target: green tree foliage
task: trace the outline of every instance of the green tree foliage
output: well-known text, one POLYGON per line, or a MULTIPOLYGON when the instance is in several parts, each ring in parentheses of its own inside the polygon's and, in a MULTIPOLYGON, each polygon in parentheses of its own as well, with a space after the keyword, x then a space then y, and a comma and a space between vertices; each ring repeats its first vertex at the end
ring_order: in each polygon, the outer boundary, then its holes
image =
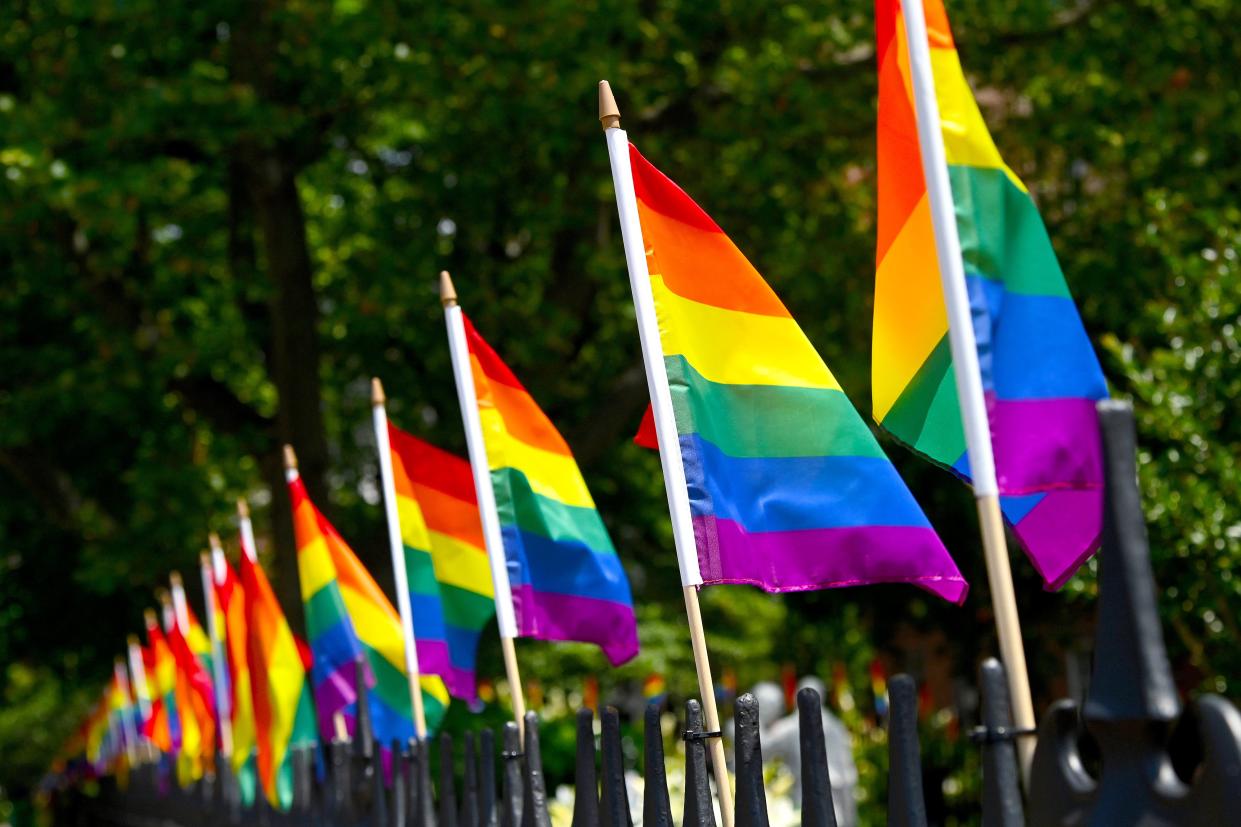
MULTIPOLYGON (((278 445, 295 443, 311 491, 382 578, 386 571, 368 415, 367 378, 384 378, 395 422, 449 448, 463 447, 433 274, 453 270, 463 305, 569 437, 630 572, 642 622, 643 656, 604 684, 663 671, 676 693, 694 692, 657 461, 629 443, 646 396, 602 139, 594 117, 596 81, 612 79, 632 139, 709 210, 777 289, 861 409, 866 411, 875 212, 873 20, 870 3, 639 2, 360 2, 16 0, 0 5, 0 658, 0 696, 27 713, 0 718, 1 779, 20 795, 98 684, 169 568, 191 569, 209 528, 233 535, 232 499, 251 497, 284 603, 300 623, 278 445)), ((1003 153, 1036 195, 1085 318, 1116 389, 1137 400, 1143 450, 1142 477, 1173 654, 1193 681, 1236 693, 1239 560, 1237 267, 1241 87, 1235 83, 1241 9, 1227 0, 952 0, 958 48, 1003 153)), ((943 628, 963 677, 992 642, 985 583, 967 491, 888 444, 975 588, 965 609, 940 606, 910 588, 877 588, 772 598, 738 587, 709 591, 704 601, 718 667, 732 666, 745 686, 789 662, 824 674, 840 660, 860 687, 871 652, 905 628, 943 628)), ((1037 691, 1057 689, 1062 651, 1089 633, 1093 579, 1089 570, 1060 595, 1043 595, 1028 564, 1016 565, 1037 691)), ((574 683, 603 664, 590 649, 523 644, 528 671, 574 683)), ((498 654, 488 641, 481 668, 498 673, 498 654)))

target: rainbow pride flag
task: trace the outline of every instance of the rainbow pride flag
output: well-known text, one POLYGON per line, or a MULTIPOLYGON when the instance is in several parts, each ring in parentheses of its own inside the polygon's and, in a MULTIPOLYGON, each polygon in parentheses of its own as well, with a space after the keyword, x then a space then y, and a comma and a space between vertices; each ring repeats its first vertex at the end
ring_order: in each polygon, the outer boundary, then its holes
POLYGON ((232 728, 232 746, 231 765, 235 775, 239 779, 244 804, 250 804, 254 795, 254 785, 256 738, 251 683, 247 654, 248 633, 244 592, 236 572, 221 552, 212 556, 214 602, 218 610, 217 629, 221 630, 230 679, 230 721, 232 728))
MULTIPOLYGON (((188 624, 183 633, 187 645, 200 665, 209 683, 213 683, 215 673, 213 661, 213 654, 209 636, 204 627, 199 621, 192 608, 187 602, 185 608, 188 624)), ((209 605, 208 610, 213 610, 209 605)))
POLYGON ((469 461, 422 441, 389 423, 388 431, 401 531, 412 606, 419 668, 423 673, 442 676, 450 695, 471 703, 477 698, 475 671, 478 642, 483 629, 495 614, 494 594, 469 461))
POLYGON ((289 756, 292 747, 315 744, 316 737, 313 706, 305 668, 293 635, 265 574, 251 556, 253 549, 245 549, 245 537, 240 561, 242 592, 245 605, 245 623, 248 632, 246 657, 251 686, 259 779, 268 802, 274 807, 288 811, 293 799, 293 774, 289 756))
POLYGON ((968 587, 935 531, 823 361, 772 289, 728 237, 693 200, 630 145, 630 159, 640 221, 689 494, 699 565, 704 583, 745 583, 775 592, 906 581, 953 602, 963 602, 968 587))
MULTIPOLYGON (((924 0, 932 67, 991 429, 1001 503, 1006 518, 1049 587, 1060 587, 1098 546, 1102 516, 1101 445, 1093 403, 1107 396, 1107 386, 1037 209, 1024 185, 1002 160, 965 79, 941 0, 924 0)), ((878 152, 878 234, 872 370, 874 419, 901 441, 968 482, 969 468, 948 338, 948 328, 916 128, 906 38, 899 0, 876 0, 879 77, 878 152)))
POLYGON ((175 665, 175 695, 181 729, 181 745, 177 755, 177 777, 182 786, 202 778, 214 758, 216 726, 212 684, 200 661, 196 657, 178 623, 174 622, 167 629, 166 637, 175 665))
POLYGON ((181 749, 181 733, 176 698, 176 665, 154 611, 148 610, 145 615, 146 632, 148 644, 144 652, 145 663, 152 696, 152 713, 143 726, 143 734, 163 753, 174 754, 181 749))
POLYGON ((463 314, 482 428, 501 525, 517 623, 520 635, 547 640, 592 642, 598 645, 615 666, 637 655, 638 640, 628 580, 574 458, 565 441, 524 387, 463 314))
MULTIPOLYGON (((367 697, 374 738, 382 745, 389 747, 394 740, 407 741, 415 736, 409 687, 405 669, 403 637, 398 613, 343 539, 310 500, 299 476, 291 475, 289 491, 293 508, 300 577, 316 677, 316 695, 323 738, 329 739, 333 730, 331 714, 343 713, 352 732, 357 712, 356 682, 342 686, 342 676, 354 680, 359 664, 366 670, 363 676, 369 689, 367 697)), ((428 732, 436 730, 450 701, 441 677, 426 673, 420 677, 428 732)))

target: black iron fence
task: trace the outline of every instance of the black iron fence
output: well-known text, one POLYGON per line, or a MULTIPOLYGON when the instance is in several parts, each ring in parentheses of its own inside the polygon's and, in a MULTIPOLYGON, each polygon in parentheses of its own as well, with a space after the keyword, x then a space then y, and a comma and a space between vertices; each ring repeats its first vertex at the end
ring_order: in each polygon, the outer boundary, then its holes
MULTIPOLYGON (((1042 720, 1027 796, 1023 798, 1005 682, 1001 664, 990 659, 981 666, 982 723, 972 735, 983 755, 982 823, 988 827, 1103 825, 1241 825, 1241 715, 1226 699, 1209 695, 1195 699, 1183 711, 1173 684, 1160 627, 1144 522, 1137 494, 1133 416, 1125 404, 1100 404, 1107 478, 1107 507, 1099 575, 1099 602, 1093 679, 1083 708, 1068 700, 1054 703, 1042 720)), ((261 802, 244 809, 226 771, 187 790, 176 789, 151 766, 135 768, 125 790, 110 783, 93 799, 71 789, 55 797, 55 820, 61 825, 322 825, 326 827, 550 827, 548 796, 542 769, 538 717, 526 715, 523 740, 515 723, 506 724, 498 743, 489 729, 431 743, 392 744, 388 770, 381 750, 367 739, 329 744, 323 753, 303 749, 294 754, 294 802, 289 813, 275 812, 261 802), (454 755, 459 745, 465 755, 458 792, 454 755), (432 749, 438 750, 439 778, 432 784, 432 749)), ((597 743, 591 710, 578 711, 573 827, 632 827, 618 711, 604 709, 597 743)), ((918 705, 914 680, 901 674, 889 681, 889 765, 887 823, 898 827, 927 826, 918 735, 918 705)), ((836 827, 820 698, 812 688, 799 692, 801 823, 807 827, 836 827)), ((735 801, 736 827, 765 827, 768 823, 758 702, 748 693, 735 701, 735 801)), ((715 827, 706 739, 700 704, 691 699, 684 709, 685 773, 684 806, 679 822, 685 827, 715 827)), ((647 708, 644 733, 643 827, 673 826, 659 709, 647 708)))

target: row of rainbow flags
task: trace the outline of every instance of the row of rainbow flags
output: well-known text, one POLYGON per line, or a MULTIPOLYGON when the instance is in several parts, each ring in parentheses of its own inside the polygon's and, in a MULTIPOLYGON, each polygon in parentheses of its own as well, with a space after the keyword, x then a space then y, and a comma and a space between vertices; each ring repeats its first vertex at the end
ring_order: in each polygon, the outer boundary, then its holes
MULTIPOLYGON (((203 631, 175 581, 161 619, 148 611, 145 646, 132 639, 100 704, 67 750, 101 768, 148 743, 172 758, 183 781, 201 776, 227 730, 227 756, 240 776, 250 772, 274 806, 289 805, 289 749, 356 727, 358 679, 369 686, 369 720, 380 743, 413 737, 419 704, 432 731, 452 698, 476 702, 475 654, 480 634, 494 614, 512 613, 516 637, 595 642, 615 665, 636 655, 638 641, 628 580, 568 445, 517 378, 464 315, 454 340, 455 291, 447 284, 445 302, 467 437, 469 460, 447 453, 377 418, 399 611, 308 497, 293 460, 287 463, 308 644, 295 639, 257 559, 243 503, 238 576, 217 542, 203 563, 210 629, 203 631)), ((632 207, 640 244, 626 250, 639 324, 651 322, 646 368, 657 411, 643 420, 636 441, 660 451, 676 531, 678 501, 687 505, 685 585, 743 583, 778 592, 900 581, 961 604, 969 588, 951 556, 867 425, 783 303, 718 225, 682 189, 640 154, 619 129, 619 114, 605 114, 623 228, 632 207), (674 433, 657 426, 659 398, 669 399, 674 433)), ((1049 588, 1060 587, 1097 548, 1102 522, 1101 448, 1093 404, 1107 395, 1106 383, 1034 202, 1023 183, 1002 160, 966 81, 941 0, 924 0, 930 62, 1003 516, 1049 588)), ((971 474, 934 228, 901 0, 877 0, 878 122, 878 228, 872 374, 873 419, 899 442, 969 483, 971 474)))

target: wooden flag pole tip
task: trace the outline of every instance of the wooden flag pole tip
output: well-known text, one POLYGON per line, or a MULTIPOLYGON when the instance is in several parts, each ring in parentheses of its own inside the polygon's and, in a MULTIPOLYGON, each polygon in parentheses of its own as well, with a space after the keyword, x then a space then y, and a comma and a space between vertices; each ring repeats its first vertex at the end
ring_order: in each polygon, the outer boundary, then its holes
POLYGON ((448 307, 457 305, 457 295, 450 274, 446 270, 439 273, 439 289, 441 302, 444 307, 448 307))
MULTIPOLYGON (((127 644, 130 646, 139 646, 139 639, 137 635, 133 634, 129 634, 127 637, 127 644)), ((149 613, 153 619, 154 613, 151 609, 144 610, 144 617, 149 613)))
POLYGON ((620 112, 608 80, 600 80, 598 88, 599 92, 598 99, 598 116, 604 130, 611 128, 620 128, 620 112))
POLYGON ((181 577, 178 571, 172 571, 169 576, 169 580, 173 588, 181 588, 183 585, 181 577))
POLYGON ((166 607, 171 605, 172 601, 171 595, 169 591, 161 588, 157 592, 157 598, 161 605, 166 607))
POLYGON ((250 517, 250 513, 247 501, 243 498, 238 498, 236 506, 239 517, 243 519, 247 519, 250 517))
POLYGON ((210 547, 213 551, 222 548, 220 537, 216 532, 209 532, 208 538, 210 547))
POLYGON ((284 464, 286 471, 294 471, 298 469, 298 464, 296 454, 292 446, 286 443, 283 447, 283 454, 284 464))
POLYGON ((157 625, 157 618, 156 611, 151 608, 145 608, 143 614, 144 620, 148 626, 157 625))
POLYGON ((383 406, 386 402, 386 398, 381 380, 377 377, 373 377, 371 381, 371 400, 374 407, 383 406))
POLYGON ((210 567, 211 563, 211 556, 210 552, 200 552, 200 565, 205 568, 210 567))

